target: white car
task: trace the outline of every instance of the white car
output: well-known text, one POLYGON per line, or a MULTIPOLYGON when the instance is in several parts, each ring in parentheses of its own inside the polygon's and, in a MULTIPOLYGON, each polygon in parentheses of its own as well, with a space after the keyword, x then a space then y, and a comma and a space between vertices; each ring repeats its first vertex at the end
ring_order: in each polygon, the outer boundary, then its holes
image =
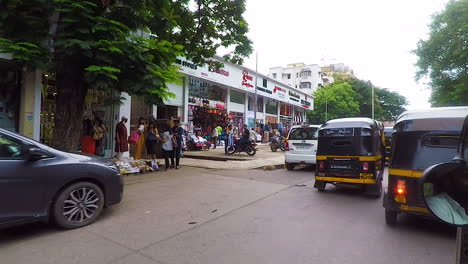
POLYGON ((316 164, 316 159, 318 131, 321 125, 303 125, 301 126, 294 126, 291 128, 286 141, 285 154, 285 163, 287 170, 293 170, 296 164, 316 164))

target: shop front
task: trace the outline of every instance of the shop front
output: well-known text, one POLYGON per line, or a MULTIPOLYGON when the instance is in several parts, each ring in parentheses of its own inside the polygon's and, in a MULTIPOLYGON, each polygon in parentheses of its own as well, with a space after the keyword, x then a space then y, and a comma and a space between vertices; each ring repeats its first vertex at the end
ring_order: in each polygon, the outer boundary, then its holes
POLYGON ((282 135, 286 135, 290 129, 293 124, 292 118, 294 109, 294 106, 285 103, 281 103, 280 106, 280 121, 278 125, 278 129, 282 135))
POLYGON ((188 101, 188 122, 191 126, 199 128, 203 131, 207 131, 210 126, 210 128, 215 124, 226 126, 228 116, 226 109, 227 89, 221 85, 213 82, 194 77, 188 77, 188 84, 189 94, 188 101))
POLYGON ((13 132, 19 132, 19 125, 21 89, 21 72, 8 67, 5 62, 4 67, 0 66, 0 127, 13 132))

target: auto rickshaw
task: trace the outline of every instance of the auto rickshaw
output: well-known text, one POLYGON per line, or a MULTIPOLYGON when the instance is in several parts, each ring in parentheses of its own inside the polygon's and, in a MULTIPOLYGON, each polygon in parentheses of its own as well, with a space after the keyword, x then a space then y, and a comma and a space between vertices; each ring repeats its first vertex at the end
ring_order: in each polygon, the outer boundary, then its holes
POLYGON ((383 161, 384 152, 383 141, 383 129, 376 120, 365 118, 342 118, 328 121, 320 128, 318 138, 317 161, 314 187, 320 191, 324 191, 327 183, 338 184, 336 183, 345 184, 361 185, 367 194, 380 198, 382 191, 382 183, 384 166, 383 161))
POLYGON ((392 135, 392 155, 388 173, 388 186, 384 193, 383 205, 385 209, 385 215, 386 223, 393 226, 397 221, 398 214, 403 213, 414 214, 431 217, 431 215, 427 209, 424 202, 421 198, 421 191, 418 187, 418 181, 421 177, 427 168, 435 164, 450 161, 456 154, 464 119, 468 114, 468 107, 443 107, 439 108, 433 108, 423 111, 408 111, 399 116, 394 127, 394 132, 392 135))
POLYGON ((389 163, 391 156, 391 146, 393 130, 393 127, 386 127, 384 128, 385 144, 385 161, 389 163))

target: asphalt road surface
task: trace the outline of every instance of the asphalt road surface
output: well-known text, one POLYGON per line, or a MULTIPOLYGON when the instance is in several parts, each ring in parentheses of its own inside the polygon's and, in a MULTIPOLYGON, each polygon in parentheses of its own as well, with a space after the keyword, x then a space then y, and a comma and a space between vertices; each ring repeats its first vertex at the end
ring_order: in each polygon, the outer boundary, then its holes
POLYGON ((171 264, 199 263, 203 264, 294 263, 422 263, 426 264, 455 263, 455 229, 427 220, 415 217, 401 217, 396 227, 385 226, 382 200, 363 196, 358 190, 328 187, 324 194, 313 189, 313 171, 308 168, 291 172, 284 170, 267 171, 259 170, 212 170, 184 167, 180 170, 127 177, 124 200, 120 205, 108 208, 98 222, 85 228, 69 231, 60 230, 50 225, 34 224, 0 231, 0 264, 56 264, 80 263, 87 264, 148 264, 152 263, 171 264))

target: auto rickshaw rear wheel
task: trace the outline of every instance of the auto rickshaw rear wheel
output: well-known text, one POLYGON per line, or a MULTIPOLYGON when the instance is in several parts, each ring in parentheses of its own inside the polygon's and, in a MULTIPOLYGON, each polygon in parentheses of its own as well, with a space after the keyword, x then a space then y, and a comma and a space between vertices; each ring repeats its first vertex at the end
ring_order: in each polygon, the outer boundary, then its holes
POLYGON ((386 224, 389 225, 395 225, 397 221, 398 212, 390 210, 389 209, 385 209, 385 216, 386 224))
POLYGON ((322 181, 318 181, 316 180, 314 184, 314 188, 318 189, 318 191, 323 192, 325 191, 326 186, 327 182, 322 181))
POLYGON ((374 184, 365 185, 365 191, 366 195, 376 198, 380 198, 382 194, 383 189, 382 186, 382 179, 376 181, 378 182, 374 184))

